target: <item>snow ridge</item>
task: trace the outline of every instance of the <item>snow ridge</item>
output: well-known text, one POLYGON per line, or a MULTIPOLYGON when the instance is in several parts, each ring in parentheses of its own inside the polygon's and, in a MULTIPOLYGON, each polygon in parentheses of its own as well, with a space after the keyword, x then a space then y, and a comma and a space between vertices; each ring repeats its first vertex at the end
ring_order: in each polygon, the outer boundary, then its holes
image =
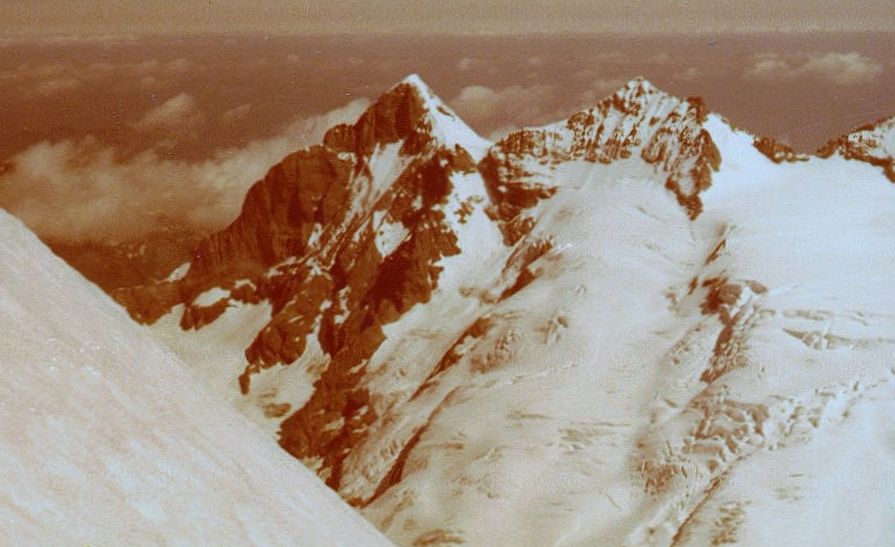
POLYGON ((637 155, 666 174, 665 186, 674 193, 692 217, 698 216, 702 207, 698 195, 711 184, 711 171, 719 168, 721 159, 709 133, 703 128, 708 111, 699 98, 680 99, 664 93, 642 78, 636 78, 592 108, 575 114, 565 121, 534 129, 526 129, 510 134, 496 145, 500 153, 510 156, 527 155, 537 158, 544 158, 554 164, 575 160, 607 163, 637 155))
MULTIPOLYGON (((891 157, 889 122, 842 140, 827 157, 803 157, 774 142, 738 131, 696 99, 678 99, 637 78, 594 107, 555 124, 517 131, 489 148, 413 75, 391 89, 354 123, 331 129, 322 144, 286 157, 249 191, 239 219, 201 244, 185 277, 118 295, 134 316, 148 324, 165 315, 162 323, 192 329, 238 324, 242 313, 252 316, 252 343, 234 349, 234 359, 223 371, 215 354, 196 365, 220 387, 296 456, 400 544, 718 544, 741 538, 751 544, 808 542, 843 536, 820 521, 871 529, 892 540, 882 511, 847 522, 822 493, 848 477, 826 467, 826 458, 867 462, 867 482, 895 475, 895 462, 882 447, 895 419, 867 422, 867 415, 895 416, 891 400, 895 351, 891 260, 893 188, 871 164, 891 157), (811 471, 783 479, 802 494, 776 496, 760 478, 782 474, 796 460, 811 471), (851 452, 825 450, 840 437, 861 440, 851 452)), ((201 338, 178 329, 167 338, 185 346, 201 338)), ((894 507, 895 497, 880 495, 878 507, 894 507)))
POLYGON ((492 143, 480 136, 465 123, 447 104, 443 102, 417 74, 410 74, 395 86, 407 85, 414 89, 421 100, 426 119, 434 138, 445 147, 451 148, 459 145, 466 149, 476 161, 480 160, 492 143))
POLYGON ((884 172, 889 180, 895 183, 895 116, 894 116, 860 128, 849 134, 832 141, 818 151, 819 157, 827 157, 837 153, 846 159, 854 159, 867 162, 873 165, 883 168, 884 172))
POLYGON ((3 372, 0 382, 0 477, 5 493, 0 499, 0 533, 12 543, 39 545, 201 544, 294 545, 297 537, 305 545, 389 545, 377 531, 327 489, 319 479, 275 448, 258 430, 236 411, 207 392, 187 367, 130 320, 108 297, 61 261, 18 221, 0 209, 0 324, 0 362, 3 372))

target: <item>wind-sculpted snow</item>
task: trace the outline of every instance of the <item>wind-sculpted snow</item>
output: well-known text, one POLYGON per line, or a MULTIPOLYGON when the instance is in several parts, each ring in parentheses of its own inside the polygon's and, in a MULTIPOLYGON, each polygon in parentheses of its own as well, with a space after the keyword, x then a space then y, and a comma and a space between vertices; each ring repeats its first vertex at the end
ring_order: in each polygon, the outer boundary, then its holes
POLYGON ((887 122, 839 140, 835 151, 821 156, 798 155, 776 141, 738 131, 696 99, 678 100, 638 78, 595 106, 554 125, 516 131, 494 145, 478 137, 418 79, 412 76, 386 93, 355 124, 333 127, 321 145, 288 156, 250 190, 239 219, 199 245, 186 276, 116 296, 131 312, 190 360, 200 374, 400 544, 567 545, 774 544, 844 544, 860 530, 884 544, 895 539, 887 516, 895 506, 895 457, 885 443, 894 432, 895 294, 890 287, 895 268, 895 190, 878 167, 892 157, 887 122), (846 502, 830 494, 848 481, 850 492, 872 491, 875 510, 849 516, 846 502), (859 476, 826 465, 826 460, 870 466, 859 476))
POLYGON ((17 545, 126 545, 145 544, 237 545, 389 545, 383 537, 301 465, 281 453, 241 415, 206 392, 181 362, 131 322, 117 305, 55 256, 19 222, 0 210, 0 362, 4 371, 0 383, 0 482, 0 527, 5 543, 17 545))

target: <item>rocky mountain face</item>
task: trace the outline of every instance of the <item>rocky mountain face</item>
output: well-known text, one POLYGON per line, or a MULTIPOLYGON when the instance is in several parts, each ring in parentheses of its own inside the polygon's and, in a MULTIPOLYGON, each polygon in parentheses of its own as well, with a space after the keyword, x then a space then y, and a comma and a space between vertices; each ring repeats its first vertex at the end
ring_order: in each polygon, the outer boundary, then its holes
POLYGON ((298 537, 302 545, 389 545, 388 541, 304 467, 283 453, 240 414, 204 389, 183 363, 134 324, 110 298, 60 260, 17 220, 0 210, 0 362, 3 372, 0 382, 0 479, 5 493, 0 498, 0 531, 9 544, 42 545, 199 544, 294 545, 298 537))
POLYGON ((173 225, 144 235, 137 239, 123 242, 117 242, 102 240, 92 240, 81 242, 70 242, 59 240, 47 239, 43 242, 55 253, 88 279, 108 293, 120 288, 153 283, 165 279, 172 270, 190 258, 192 250, 203 238, 203 234, 192 229, 173 225))
POLYGON ((250 189, 237 220, 199 243, 190 262, 164 282, 118 291, 113 295, 206 380, 400 544, 657 544, 836 544, 858 533, 895 541, 884 510, 842 517, 866 488, 878 493, 877 507, 895 507, 895 455, 887 444, 895 414, 895 292, 888 288, 895 266, 895 187, 889 181, 894 131, 890 120, 837 140, 815 156, 799 156, 779 143, 740 132, 696 99, 677 99, 638 78, 595 106, 554 125, 517 131, 495 144, 479 138, 416 77, 408 77, 376 101, 355 124, 332 127, 321 144, 288 156, 250 189), (867 471, 857 478, 846 469, 859 464, 867 471))
POLYGON ((860 160, 882 168, 890 181, 895 182, 895 129, 895 117, 891 117, 860 128, 852 133, 831 141, 817 153, 820 157, 828 157, 836 153, 844 158, 860 160))
MULTIPOLYGON (((711 137, 703 126, 708 112, 699 98, 679 99, 663 93, 644 80, 635 79, 613 95, 603 100, 594 108, 575 114, 565 121, 542 128, 519 130, 501 141, 489 156, 490 162, 482 167, 487 170, 502 157, 506 166, 508 156, 527 156, 544 160, 552 167, 570 161, 600 162, 606 164, 636 155, 666 177, 664 183, 693 219, 703 210, 698 194, 711 185, 711 170, 718 170, 720 158, 711 137)), ((518 180, 524 172, 496 173, 496 179, 518 180)))

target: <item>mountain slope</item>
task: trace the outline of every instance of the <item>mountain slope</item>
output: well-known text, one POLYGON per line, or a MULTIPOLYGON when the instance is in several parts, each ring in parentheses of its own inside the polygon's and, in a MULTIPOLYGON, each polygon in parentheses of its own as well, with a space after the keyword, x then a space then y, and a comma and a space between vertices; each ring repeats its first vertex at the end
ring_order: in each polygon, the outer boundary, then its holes
POLYGON ((3 377, 0 383, 0 431, 0 479, 5 487, 0 500, 0 532, 14 544, 185 544, 332 545, 388 545, 387 541, 305 469, 279 451, 237 413, 205 393, 177 359, 148 337, 105 294, 71 270, 18 221, 0 210, 0 340, 3 377))
MULTIPOLYGON (((240 218, 199 246, 184 278, 115 295, 133 314, 190 361, 205 379, 247 413, 400 544, 718 544, 738 539, 747 544, 844 544, 860 533, 884 543, 894 539, 886 516, 895 505, 895 456, 889 447, 895 390, 895 292, 888 287, 893 271, 895 188, 875 161, 845 153, 803 157, 737 130, 696 99, 678 100, 638 78, 592 108, 545 127, 521 130, 492 145, 482 142, 414 76, 392 88, 353 125, 334 128, 321 145, 288 157, 250 190, 240 218), (877 510, 843 519, 844 508, 868 491, 877 510), (868 470, 857 477, 842 472, 846 461, 860 462, 868 470), (828 496, 850 480, 848 494, 828 496)), ((890 134, 883 124, 872 137, 849 137, 882 158, 890 134)))
MULTIPOLYGON (((703 126, 708 112, 699 98, 679 99, 660 91, 642 78, 633 80, 614 94, 600 102, 593 108, 574 114, 565 121, 535 129, 524 129, 511 134, 500 142, 492 154, 496 156, 526 156, 538 158, 551 167, 571 161, 580 160, 607 164, 637 154, 645 162, 655 166, 666 175, 665 187, 673 192, 694 219, 703 210, 698 194, 711 184, 711 172, 718 169, 720 158, 710 136, 703 126)), ((517 178, 520 173, 505 174, 500 178, 517 178)))
POLYGON ((847 159, 856 159, 883 168, 884 172, 889 180, 895 183, 895 143, 895 116, 894 116, 860 128, 850 134, 830 142, 817 153, 824 158, 836 153, 847 159))
MULTIPOLYGON (((272 315, 248 347, 239 377, 242 393, 249 392, 257 375, 279 364, 322 353, 330 357, 325 367, 316 366, 315 388, 309 400, 265 403, 267 415, 304 402, 304 407, 282 424, 281 445, 321 469, 332 486, 339 487, 342 461, 375 420, 390 397, 406 398, 409 387, 389 383, 372 394, 357 366, 370 358, 387 339, 384 328, 406 314, 415 304, 429 301, 439 285, 457 286, 462 271, 479 269, 481 256, 501 247, 498 230, 474 204, 485 200, 485 189, 473 155, 480 156, 487 145, 450 112, 417 78, 410 77, 376 102, 353 126, 339 125, 326 134, 323 145, 290 155, 249 191, 241 215, 227 229, 203 241, 182 280, 119 294, 137 319, 153 321, 177 303, 184 302, 179 325, 195 329, 215 320, 234 301, 247 306, 269 301, 272 315)), ((270 400, 282 386, 282 381, 261 383, 253 390, 270 400)), ((467 297, 454 304, 470 313, 467 297)))

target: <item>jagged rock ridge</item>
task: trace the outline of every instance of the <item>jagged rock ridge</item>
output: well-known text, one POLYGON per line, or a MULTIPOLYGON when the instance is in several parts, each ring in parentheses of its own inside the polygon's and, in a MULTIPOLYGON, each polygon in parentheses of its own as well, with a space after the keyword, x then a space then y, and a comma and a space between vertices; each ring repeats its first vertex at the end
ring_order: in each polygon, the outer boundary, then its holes
POLYGON ((882 168, 890 181, 895 182, 895 138, 895 117, 890 117, 869 125, 858 128, 854 132, 831 141, 817 152, 820 157, 828 157, 834 154, 838 154, 847 159, 854 159, 866 162, 882 168))
POLYGON ((282 424, 281 445, 304 459, 321 458, 330 485, 339 486, 341 460, 379 415, 362 383, 363 365, 385 339, 381 326, 395 320, 416 304, 427 301, 438 282, 441 258, 460 253, 454 227, 446 220, 455 183, 468 186, 463 190, 481 198, 484 193, 471 153, 454 139, 463 135, 474 153, 482 144, 444 105, 435 103, 430 91, 416 78, 407 79, 377 101, 354 125, 340 125, 327 132, 323 144, 288 156, 248 192, 241 215, 227 229, 201 242, 185 276, 180 280, 118 294, 138 320, 152 322, 178 302, 188 303, 181 319, 182 328, 200 328, 224 313, 229 299, 252 303, 267 299, 273 306, 272 318, 246 350, 247 366, 239 381, 243 393, 249 392, 251 375, 274 365, 292 363, 304 353, 306 341, 313 331, 330 360, 316 384, 312 399, 282 424), (196 296, 214 287, 229 287, 230 295, 207 306, 195 304, 196 296), (433 126, 433 118, 441 118, 456 127, 443 136, 433 126), (339 427, 325 428, 341 420, 339 427))
MULTIPOLYGON (((656 166, 666 177, 665 183, 692 217, 698 216, 702 207, 698 194, 710 186, 712 170, 718 170, 721 159, 709 133, 703 127, 708 111, 700 98, 678 99, 659 90, 639 77, 592 108, 575 114, 564 122, 537 129, 526 129, 515 132, 499 142, 492 153, 491 161, 500 162, 500 156, 525 155, 543 158, 554 164, 576 159, 606 163, 638 154, 645 161, 656 166)), ((513 179, 521 173, 512 173, 513 179)))
MULTIPOLYGON (((244 393, 244 410, 263 424, 279 424, 278 440, 400 543, 454 542, 540 544, 557 541, 653 544, 760 535, 770 528, 758 524, 713 530, 702 523, 747 509, 724 505, 720 493, 744 503, 729 477, 749 476, 752 462, 817 449, 835 426, 891 386, 884 360, 893 354, 888 292, 868 301, 855 286, 892 272, 892 265, 878 257, 892 236, 872 222, 842 224, 843 216, 816 214, 825 208, 892 204, 892 189, 854 161, 872 154, 797 158, 779 144, 737 131, 695 99, 677 100, 638 78, 593 108, 544 128, 521 130, 492 145, 479 138, 415 76, 386 92, 355 124, 335 127, 319 146, 290 155, 252 188, 238 220, 200 245, 184 278, 116 294, 139 321, 179 319, 183 340, 215 328, 241 309, 270 309, 234 370, 212 362, 198 366, 208 378, 227 377, 226 390, 244 393), (852 370, 834 364, 843 348, 857 352, 868 365, 852 370), (861 237, 867 246, 842 251, 835 233, 861 237), (840 387, 854 381, 871 386, 843 396, 840 387), (484 510, 500 515, 498 527, 481 524, 484 510), (518 470, 555 485, 545 492, 518 470), (792 373, 792 363, 826 363, 792 373), (547 507, 564 508, 544 523, 547 507)), ((887 135, 852 138, 882 158, 887 135)))

